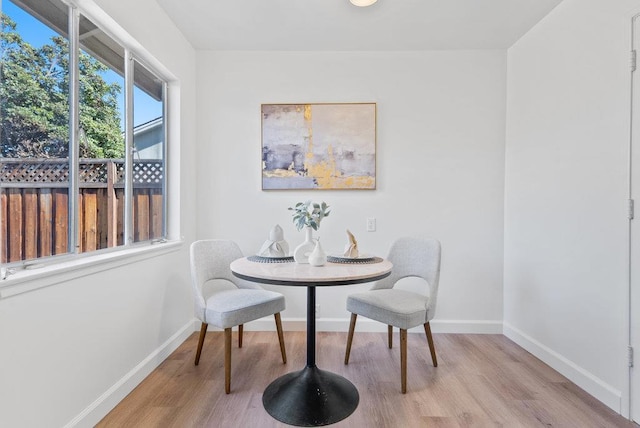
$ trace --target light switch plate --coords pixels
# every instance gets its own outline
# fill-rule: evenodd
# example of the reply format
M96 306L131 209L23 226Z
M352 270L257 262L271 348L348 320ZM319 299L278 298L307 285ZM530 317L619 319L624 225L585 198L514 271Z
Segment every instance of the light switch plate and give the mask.
M376 218L371 217L366 219L366 229L368 232L372 232L376 231Z

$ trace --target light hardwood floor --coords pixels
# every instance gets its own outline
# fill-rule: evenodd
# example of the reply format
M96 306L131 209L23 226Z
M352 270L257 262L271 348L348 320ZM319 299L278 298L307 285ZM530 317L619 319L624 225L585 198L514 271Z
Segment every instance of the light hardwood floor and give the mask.
M396 329L393 349L387 348L387 333L355 333L349 365L343 364L347 333L318 333L316 362L319 368L339 373L353 382L359 390L360 405L351 416L332 426L341 427L638 427L617 414L502 335L434 334L439 367L433 368L425 334L408 334L408 374L407 395L400 392L399 336ZM99 423L98 427L274 427L289 426L272 419L262 407L262 392L271 381L281 375L305 367L305 332L285 332L288 362L282 364L276 332L244 332L243 348L237 348L237 336L234 330L232 355L231 394L224 394L224 337L222 332L208 332L199 366L193 364L197 341L196 332L187 340L111 412Z

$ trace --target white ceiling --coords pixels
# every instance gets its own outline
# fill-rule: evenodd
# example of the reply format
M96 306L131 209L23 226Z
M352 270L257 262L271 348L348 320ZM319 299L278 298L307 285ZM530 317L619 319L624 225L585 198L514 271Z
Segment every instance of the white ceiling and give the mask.
M508 48L563 0L380 0L371 7L362 8L351 5L348 0L157 0L158 4L163 8L197 50L321 50L340 51L365 50L493 49Z

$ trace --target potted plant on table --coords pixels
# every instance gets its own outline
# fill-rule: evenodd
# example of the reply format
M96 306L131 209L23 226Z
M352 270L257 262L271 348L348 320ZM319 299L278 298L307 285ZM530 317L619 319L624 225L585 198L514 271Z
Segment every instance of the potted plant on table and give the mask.
M330 215L329 207L325 202L319 203L314 203L310 200L305 202L299 202L293 207L289 207L288 210L293 211L292 216L292 221L298 230L305 229L305 241L294 250L294 260L299 263L309 263L309 256L316 246L316 243L313 238L312 233L313 230L318 231L322 220Z

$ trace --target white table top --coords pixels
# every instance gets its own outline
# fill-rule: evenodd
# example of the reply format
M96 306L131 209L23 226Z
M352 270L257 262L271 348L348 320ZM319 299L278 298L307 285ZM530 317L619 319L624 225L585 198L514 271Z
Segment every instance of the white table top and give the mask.
M325 286L355 284L379 280L389 275L393 266L388 260L383 260L377 263L358 264L344 263L327 263L323 266L318 267L307 264L299 264L294 262L276 263L264 263L249 261L246 257L232 261L230 268L235 275L246 280L269 284L307 286Z

